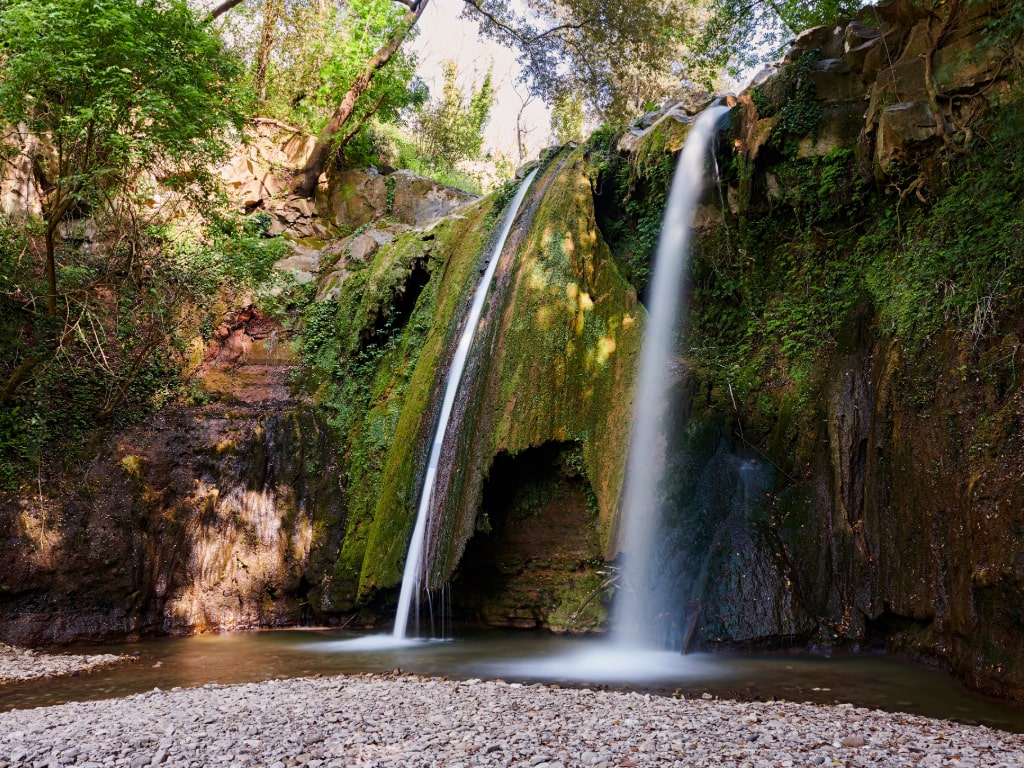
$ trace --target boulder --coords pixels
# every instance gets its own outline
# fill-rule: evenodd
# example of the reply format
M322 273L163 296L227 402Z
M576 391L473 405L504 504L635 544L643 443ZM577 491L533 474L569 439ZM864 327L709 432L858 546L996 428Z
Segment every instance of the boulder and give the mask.
M290 247L291 251L289 255L275 263L275 269L290 273L298 284L306 284L313 281L320 267L320 251L314 248L307 247L297 243L291 242Z
M849 52L862 46L866 43L877 41L881 36L881 32L876 28L855 20L848 24L844 31L844 41L843 50L844 54Z
M819 101L831 104L852 101L861 101L867 93L867 85L861 75L853 73L847 61L843 58L821 60L816 63L811 73L812 79L815 85L815 98Z
M818 156L823 156L837 149L854 147L863 126L863 107L861 103L855 102L824 108L820 126L815 137L802 140L799 145L798 156L802 158Z
M381 217L387 213L388 190L383 177L372 169L333 171L328 174L328 203L331 219L335 225L344 228L357 229Z
M882 112L879 120L875 159L877 167L885 172L896 162L906 159L909 147L914 144L929 140L936 135L935 117L928 101L919 100L895 104L888 107Z
M300 168L304 166L317 142L315 137L296 132L287 138L280 147L280 150L285 162L290 166L296 168Z
M821 25L804 30L793 40L792 49L799 51L819 50L823 48L831 38L832 30L828 25Z
M399 170L387 178L394 180L394 192L392 214L399 222L414 226L423 226L434 222L448 214L478 199L478 196L419 176L407 170Z
M377 239L367 232L347 238L343 243L343 251L349 261L356 262L364 262L374 254L379 248L381 244Z
M911 28L905 45L900 56L900 61L907 61L918 58L924 54L930 52L934 44L932 37L932 21L924 18Z
M871 96L866 116L866 127L868 131L873 130L883 112L888 106L928 100L928 93L925 80L925 65L923 59L917 58L881 69L871 90Z

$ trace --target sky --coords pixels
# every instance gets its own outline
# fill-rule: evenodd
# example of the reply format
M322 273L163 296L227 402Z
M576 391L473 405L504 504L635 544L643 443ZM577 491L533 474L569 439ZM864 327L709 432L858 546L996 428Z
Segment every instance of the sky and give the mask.
M433 95L441 92L444 61L454 60L459 68L460 80L466 92L474 81L479 85L489 66L493 67L492 80L496 88L495 101L489 122L485 130L485 150L499 151L507 155L515 166L520 163L516 145L516 116L529 92L525 86L516 82L521 69L517 62L517 53L481 36L476 23L459 18L463 5L462 0L431 0L419 22L419 34L413 46L420 60L418 73L428 85ZM535 158L540 149L550 144L550 110L541 102L535 99L525 109L523 122L531 131L526 140L528 151L526 161Z

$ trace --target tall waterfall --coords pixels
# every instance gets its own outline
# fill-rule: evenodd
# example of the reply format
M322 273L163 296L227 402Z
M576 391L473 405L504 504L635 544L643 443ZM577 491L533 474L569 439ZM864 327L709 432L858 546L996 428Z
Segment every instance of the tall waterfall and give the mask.
M523 200L536 173L535 169L523 181L509 206L486 268L476 289L465 325L453 358L446 383L441 409L435 430L422 491L418 506L416 520L407 555L393 633L394 639L406 638L410 611L414 597L419 594L428 566L424 561L427 527L430 516L438 466L452 413L474 337L482 314L488 291L496 271L501 254Z
M688 268L692 224L705 181L705 164L717 127L731 108L724 106L711 106L698 116L689 133L672 182L652 273L648 317L641 353L622 509L624 569L614 608L612 631L614 639L629 645L650 645L658 641L657 625L666 618L681 620L683 616L659 617L673 602L660 594L654 554L661 524L663 473L666 444L664 429L671 362L677 351L677 339L683 325L679 309L681 294Z

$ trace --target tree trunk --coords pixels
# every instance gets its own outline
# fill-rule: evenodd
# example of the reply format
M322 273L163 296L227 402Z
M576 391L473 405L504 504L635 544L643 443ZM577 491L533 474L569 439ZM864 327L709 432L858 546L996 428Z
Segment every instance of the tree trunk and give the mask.
M254 78L254 89L261 104L266 101L266 79L271 49L274 41L274 33L280 10L280 0L265 0L263 15L263 21L261 37L256 56L256 62Z
M57 290L55 252L55 242L60 222L70 209L74 199L71 194L64 194L58 189L51 194L58 196L51 202L44 206L46 261L46 274L48 287L47 300L47 315L52 318L56 316L57 302L58 295Z
M376 73L388 63L419 19L429 0L419 0L406 13L398 27L367 62L363 69L352 83L321 133L305 166L298 174L293 189L294 195L309 198L315 193L319 177L325 168L341 129L350 117L358 100L368 89Z
M48 289L47 296L47 313L50 318L56 317L57 292L55 258L54 228L48 225L45 232L46 260L46 273Z

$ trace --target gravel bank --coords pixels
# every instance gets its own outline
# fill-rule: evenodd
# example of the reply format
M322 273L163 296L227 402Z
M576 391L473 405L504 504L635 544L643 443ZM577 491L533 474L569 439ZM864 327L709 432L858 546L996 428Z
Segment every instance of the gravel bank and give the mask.
M857 767L1024 766L1024 736L979 727L844 706L826 707L785 703L743 703L702 699L678 700L644 694L565 689L479 681L456 682L407 676L363 675L159 691L118 699L0 713L0 766L255 766L329 768L333 766L536 766L745 766L749 768Z
M133 659L132 657L109 654L85 655L39 653L32 650L0 644L0 684L11 681L53 677L76 674L91 669Z

